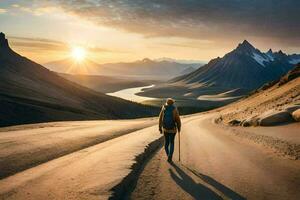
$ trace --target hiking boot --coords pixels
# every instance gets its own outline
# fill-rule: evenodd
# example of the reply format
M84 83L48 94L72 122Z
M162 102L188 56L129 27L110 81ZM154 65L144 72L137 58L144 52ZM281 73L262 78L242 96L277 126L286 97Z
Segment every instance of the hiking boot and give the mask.
M172 163L172 158L170 157L168 157L167 161L170 163Z

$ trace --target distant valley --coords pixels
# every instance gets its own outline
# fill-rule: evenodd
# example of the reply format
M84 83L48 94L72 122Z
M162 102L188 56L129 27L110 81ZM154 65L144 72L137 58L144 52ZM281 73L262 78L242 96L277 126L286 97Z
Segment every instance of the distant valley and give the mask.
M153 84L158 84L162 82L158 80L152 80L148 79L144 80L143 79L123 76L113 76L95 75L67 74L62 73L58 73L58 75L59 75L66 79L99 92L106 93L110 93L129 88L139 87L152 85Z

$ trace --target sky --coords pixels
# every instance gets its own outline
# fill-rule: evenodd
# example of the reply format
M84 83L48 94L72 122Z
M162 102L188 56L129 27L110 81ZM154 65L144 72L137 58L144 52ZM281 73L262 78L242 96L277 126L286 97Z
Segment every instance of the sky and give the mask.
M87 51L88 58L100 63L121 62L129 62L147 57L153 59L164 57L180 59L208 61L213 58L221 56L230 51L245 39L261 50L266 51L270 48L276 51L280 49L287 53L300 53L300 0L184 0L42 0L0 0L0 31L5 33L12 48L21 54L40 63L45 63L66 58L70 55L71 50L76 46L84 47Z

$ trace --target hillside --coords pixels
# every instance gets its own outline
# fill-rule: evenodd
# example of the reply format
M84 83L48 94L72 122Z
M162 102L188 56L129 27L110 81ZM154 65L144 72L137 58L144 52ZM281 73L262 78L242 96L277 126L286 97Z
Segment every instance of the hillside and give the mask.
M50 121L71 120L104 119L110 119L133 118L147 116L152 116L159 111L155 108L142 105L117 98L108 96L102 93L99 93L69 81L59 76L55 73L50 71L42 66L26 58L21 56L15 52L9 47L8 42L3 33L0 33L0 78L0 126L18 124Z
M271 83L265 85L256 91L250 96L221 109L220 115L222 116L222 121L226 123L230 123L233 125L237 125L238 121L240 125L248 126L253 125L258 125L263 118L270 117L273 115L282 113L283 115L288 114L285 116L283 116L281 123L286 123L285 118L288 120L294 120L288 115L300 107L300 63L296 67L278 80ZM276 123L274 120L274 124Z

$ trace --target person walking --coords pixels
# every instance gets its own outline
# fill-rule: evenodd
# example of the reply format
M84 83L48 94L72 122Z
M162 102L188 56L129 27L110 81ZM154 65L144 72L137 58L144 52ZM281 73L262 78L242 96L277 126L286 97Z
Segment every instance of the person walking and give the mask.
M178 110L174 104L176 102L172 98L168 98L166 102L162 107L161 111L159 115L159 130L162 135L163 132L164 136L165 142L164 146L166 154L168 158L167 161L171 163L174 150L174 142L177 131L178 131L180 135L181 126L181 122Z

